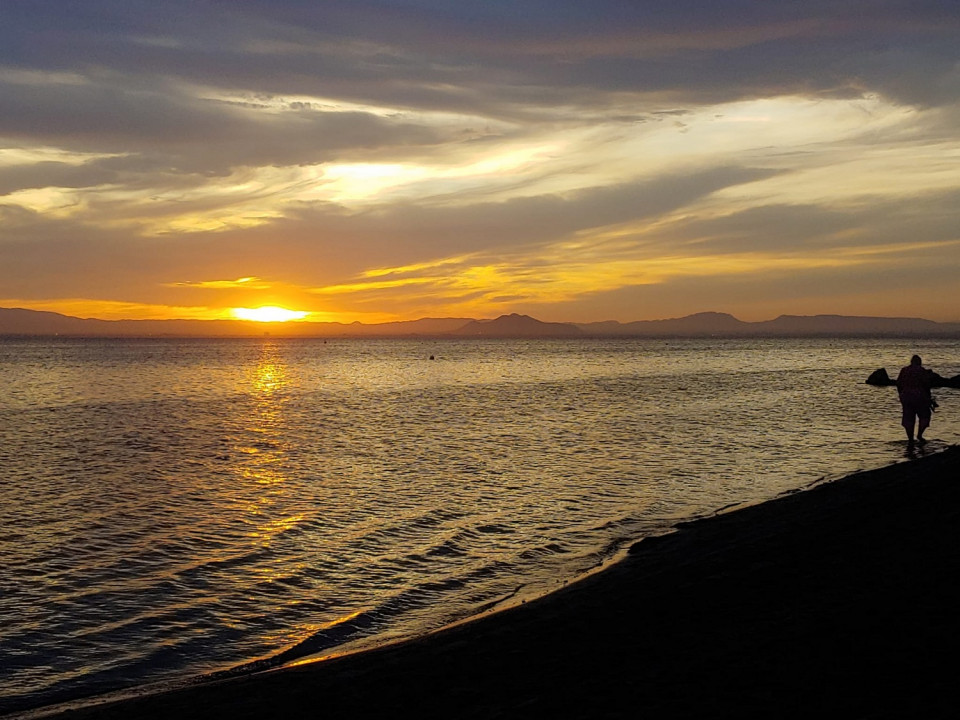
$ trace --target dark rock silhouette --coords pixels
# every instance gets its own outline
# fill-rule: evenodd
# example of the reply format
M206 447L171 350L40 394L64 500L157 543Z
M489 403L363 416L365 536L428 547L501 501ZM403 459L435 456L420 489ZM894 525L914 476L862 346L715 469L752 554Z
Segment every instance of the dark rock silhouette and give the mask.
M896 384L894 380L890 378L885 368L879 368L870 374L870 375L864 383L875 386L891 386Z

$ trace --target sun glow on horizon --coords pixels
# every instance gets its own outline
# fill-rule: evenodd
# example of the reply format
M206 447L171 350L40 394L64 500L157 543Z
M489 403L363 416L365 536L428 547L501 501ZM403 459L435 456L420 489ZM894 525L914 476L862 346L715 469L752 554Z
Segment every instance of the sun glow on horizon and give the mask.
M231 313L235 318L243 320L268 323L281 322L285 322L303 319L311 313L304 311L296 311L274 306L264 306L257 308L232 308Z

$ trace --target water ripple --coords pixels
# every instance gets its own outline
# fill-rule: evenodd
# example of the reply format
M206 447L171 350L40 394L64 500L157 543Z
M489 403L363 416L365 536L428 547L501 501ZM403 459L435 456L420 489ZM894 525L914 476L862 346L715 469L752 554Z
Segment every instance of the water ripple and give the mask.
M147 682L272 663L420 633L529 593L542 592L596 565L639 536L727 505L764 499L821 478L902 459L894 394L862 383L871 370L903 362L917 349L901 341L349 341L62 341L6 342L0 349L0 433L0 712ZM951 395L934 419L935 448L960 437L960 418ZM957 341L935 341L923 346L923 356L944 375L956 374Z

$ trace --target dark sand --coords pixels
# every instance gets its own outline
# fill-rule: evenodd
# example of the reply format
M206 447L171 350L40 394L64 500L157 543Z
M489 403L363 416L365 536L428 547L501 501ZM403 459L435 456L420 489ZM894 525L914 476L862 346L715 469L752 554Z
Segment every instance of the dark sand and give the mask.
M345 658L204 685L66 713L72 718L187 718L440 717L448 718L745 717L925 718L954 715L960 687L953 664L958 656L960 605L960 447L943 453L860 474L759 505L690 524L670 536L638 543L625 561L543 599L417 640Z

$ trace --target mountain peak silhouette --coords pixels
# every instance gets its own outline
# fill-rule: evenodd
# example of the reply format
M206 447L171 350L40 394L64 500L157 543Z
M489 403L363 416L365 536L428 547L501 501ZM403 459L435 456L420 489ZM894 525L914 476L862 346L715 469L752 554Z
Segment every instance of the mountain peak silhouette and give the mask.
M475 320L467 323L453 334L458 336L487 337L574 337L583 335L582 329L571 323L560 323L544 322L526 315L512 313L508 315L503 315L491 320Z

